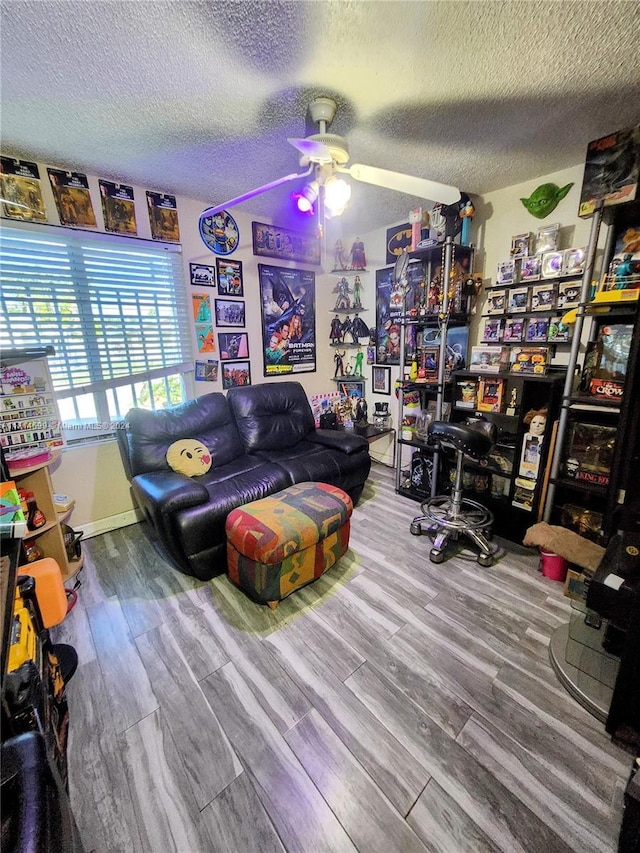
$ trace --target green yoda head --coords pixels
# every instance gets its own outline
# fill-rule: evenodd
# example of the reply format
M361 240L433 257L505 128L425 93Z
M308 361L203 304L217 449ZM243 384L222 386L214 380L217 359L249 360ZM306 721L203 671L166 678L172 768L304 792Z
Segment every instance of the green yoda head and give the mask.
M539 219L543 219L554 211L560 201L566 196L574 183L570 183L561 188L557 185L552 183L545 183L535 189L529 198L520 198L521 201L531 215Z

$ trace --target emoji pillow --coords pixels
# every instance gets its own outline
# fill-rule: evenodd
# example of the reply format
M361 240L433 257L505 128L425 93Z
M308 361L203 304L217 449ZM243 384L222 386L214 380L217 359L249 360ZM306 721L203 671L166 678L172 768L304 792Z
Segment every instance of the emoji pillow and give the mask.
M173 471L192 477L202 475L209 471L212 463L211 455L205 445L195 439L180 439L169 446L166 456L167 462Z

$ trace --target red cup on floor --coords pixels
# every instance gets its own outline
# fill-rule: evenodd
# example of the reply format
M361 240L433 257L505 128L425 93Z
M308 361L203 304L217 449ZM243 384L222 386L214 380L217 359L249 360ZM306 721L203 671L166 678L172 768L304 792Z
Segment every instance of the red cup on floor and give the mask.
M564 558L557 554L540 549L540 570L544 576L553 580L564 582L568 571L568 561Z

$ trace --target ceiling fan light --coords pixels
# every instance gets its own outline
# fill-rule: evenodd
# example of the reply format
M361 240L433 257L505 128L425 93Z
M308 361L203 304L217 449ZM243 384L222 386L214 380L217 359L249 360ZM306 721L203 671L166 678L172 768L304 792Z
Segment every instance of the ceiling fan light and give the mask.
M295 200L299 211L305 213L313 213L313 206L318 197L319 191L319 186L317 181L311 181L309 184L305 185L300 193L292 194Z
M351 196L351 186L343 179L332 176L327 179L325 183L325 205L334 215L338 215L343 211Z

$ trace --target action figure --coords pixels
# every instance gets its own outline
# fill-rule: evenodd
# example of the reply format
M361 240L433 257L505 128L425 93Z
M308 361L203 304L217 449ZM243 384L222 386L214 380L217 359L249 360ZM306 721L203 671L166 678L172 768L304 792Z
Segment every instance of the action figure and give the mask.
M352 335L354 343L359 343L359 339L369 336L370 332L366 324L358 314L356 313L353 319L350 331Z
M334 374L334 378L339 376L344 377L344 357L347 351L342 351L336 350L334 355L335 369Z
M356 275L354 280L353 293L353 309L362 309L361 296L361 280L359 275Z
M349 296L350 290L349 284L346 278L342 277L337 283L332 292L339 293L333 310L341 310L350 309L351 307Z
M364 353L359 349L355 358L355 364L353 370L353 375L361 377L363 376L363 367Z
M342 324L337 313L331 322L330 338L332 346L333 345L341 343L343 339Z
M350 258L351 256L351 269L356 270L362 270L366 269L366 259L364 243L363 243L358 236L353 243L351 249Z
M363 426L367 423L368 409L366 401L362 398L359 398L355 408L355 420L358 425Z
M347 264L344 253L344 246L342 240L337 240L335 244L334 270L347 270Z

